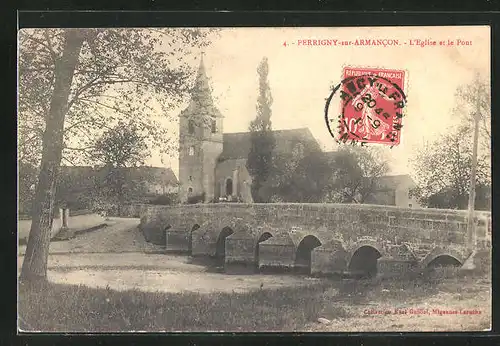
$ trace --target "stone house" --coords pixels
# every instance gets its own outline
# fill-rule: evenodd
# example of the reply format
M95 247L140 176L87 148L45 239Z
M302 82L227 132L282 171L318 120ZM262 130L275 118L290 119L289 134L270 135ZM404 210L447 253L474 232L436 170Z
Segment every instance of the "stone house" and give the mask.
M416 187L416 184L410 175L388 175L377 178L375 184L377 187L377 191L366 198L365 202L369 204L374 204L393 205L401 207L420 208L421 206L415 198L410 195L410 190Z
M177 193L179 189L179 183L175 174L171 168L159 167L139 166L141 167L132 167L126 169L129 171L128 176L135 181L142 181L145 194L155 196L170 193Z

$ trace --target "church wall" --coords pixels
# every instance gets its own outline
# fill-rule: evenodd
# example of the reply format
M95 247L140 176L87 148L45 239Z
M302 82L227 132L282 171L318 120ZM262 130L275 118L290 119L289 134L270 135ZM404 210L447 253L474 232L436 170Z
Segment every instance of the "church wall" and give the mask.
M246 167L246 161L245 159L245 164L241 166L241 168L239 171L239 191L241 191L241 197L244 203L253 203L253 199L251 193L251 185L252 179Z
M215 174L215 184L218 188L218 194L216 194L216 198L225 196L226 185L226 181L229 177L233 182L233 196L237 198L239 194L245 203L252 203L250 190L251 178L246 168L246 159L234 159L232 160L227 160L218 163Z
M188 197L188 189L192 188L191 196L200 195L203 191L203 186L202 182L204 174L203 167L200 163L202 160L202 153L195 140L186 140L180 145L179 164L179 176L180 188L179 195L182 202L186 202ZM189 155L189 147L194 146L194 155Z
M218 118L218 126L217 133L211 133L211 130L201 123L195 123L193 135L189 133L189 121L190 117L186 117L180 119L180 142L179 165L179 175L180 189L179 194L181 202L186 203L189 196L198 196L205 193L205 202L214 199L215 171L217 160L223 149L222 138L222 121ZM193 155L190 155L190 147L192 147ZM189 188L192 188L192 193L188 192Z
M203 168L203 190L205 193L205 201L207 202L212 201L215 197L216 192L215 191L216 182L215 177L216 167L217 163L217 159L222 152L223 147L222 142L211 142L205 141L202 146L203 150L203 162L202 160Z

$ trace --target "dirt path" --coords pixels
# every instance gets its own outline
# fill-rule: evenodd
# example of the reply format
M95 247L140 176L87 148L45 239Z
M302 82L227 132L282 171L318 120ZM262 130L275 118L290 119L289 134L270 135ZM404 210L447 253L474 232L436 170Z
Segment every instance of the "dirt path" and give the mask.
M71 216L68 222L68 226L72 229L79 230L88 228L93 227L106 222L104 218L101 215L93 213L94 214L85 214L83 215ZM19 239L27 239L29 236L32 220L18 220L17 229ZM61 220L57 218L53 220L52 233L52 237L56 235L59 231L61 227Z
M112 218L106 222L108 226L89 232L81 234L70 240L66 241L53 241L50 245L50 254L63 253L112 253L135 252L141 252L145 253L152 252L162 252L162 247L146 242L143 236L137 227L140 221L139 219L131 218ZM19 254L25 254L26 246L19 246Z

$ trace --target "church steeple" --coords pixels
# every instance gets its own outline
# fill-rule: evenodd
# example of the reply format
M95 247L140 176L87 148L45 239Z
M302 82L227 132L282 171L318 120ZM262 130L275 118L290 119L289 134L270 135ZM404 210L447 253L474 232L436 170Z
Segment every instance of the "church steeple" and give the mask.
M191 92L191 96L192 100L200 103L200 105L212 105L213 101L209 84L209 80L206 73L203 57L204 57L204 52L201 55L200 63L196 79L193 87Z
M215 171L219 157L223 150L223 116L214 104L208 78L206 72L202 54L197 75L191 91L191 97L188 107L181 112L179 122L179 179L181 186L179 191L182 202L187 202L190 196L204 196L206 203L215 197Z
M200 119L200 117L218 118L222 118L222 115L215 105L212 96L212 92L209 83L209 79L207 75L204 63L204 54L202 53L198 70L195 81L190 93L190 101L188 107L181 112L180 117L194 117Z

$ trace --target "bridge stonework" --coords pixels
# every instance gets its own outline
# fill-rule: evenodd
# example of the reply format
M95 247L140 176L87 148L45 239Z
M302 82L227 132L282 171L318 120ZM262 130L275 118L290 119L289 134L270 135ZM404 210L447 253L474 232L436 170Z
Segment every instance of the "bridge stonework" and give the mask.
M226 271L230 272L236 268L300 270L313 274L326 274L372 270L382 274L394 274L425 267L441 259L462 265L471 252L466 249L467 212L454 210L401 208L390 206L346 204L264 204L218 203L175 206L140 206L141 223L140 227L148 240L165 245L167 251L185 252L195 256L211 256L223 260ZM491 245L491 212L475 212L476 243L480 249L489 249Z

